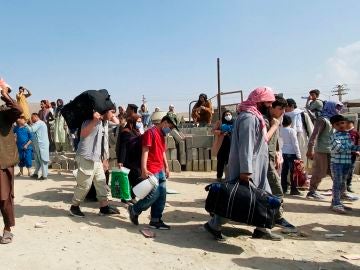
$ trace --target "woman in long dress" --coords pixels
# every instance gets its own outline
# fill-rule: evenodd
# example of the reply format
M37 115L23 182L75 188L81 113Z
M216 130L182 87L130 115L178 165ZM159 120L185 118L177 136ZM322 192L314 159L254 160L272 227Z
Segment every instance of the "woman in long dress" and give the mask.
M67 126L64 118L61 113L61 109L63 108L63 100L58 98L57 102L57 106L55 111L55 115L54 140L57 153L58 152L65 151L66 149L66 145L67 141L66 140L68 132Z

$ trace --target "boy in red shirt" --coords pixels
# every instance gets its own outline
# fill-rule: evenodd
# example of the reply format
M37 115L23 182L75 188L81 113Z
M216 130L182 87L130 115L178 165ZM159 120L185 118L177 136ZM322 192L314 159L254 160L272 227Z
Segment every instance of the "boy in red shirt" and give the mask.
M359 145L359 140L360 136L358 131L354 128L354 121L350 120L349 119L347 128L350 135L351 141L352 141L354 145ZM353 152L351 158L352 165L351 169L347 178L347 191L350 192L354 192L351 186L355 164L357 153L355 152Z
M163 117L160 123L149 129L144 133L142 138L141 177L142 179L146 179L149 175L153 175L159 180L159 185L152 190L147 196L128 208L130 219L133 224L138 225L138 216L144 211L151 207L151 220L149 224L152 228L164 230L169 230L170 226L165 224L162 220L162 214L165 207L166 199L166 180L169 176L169 169L165 153L166 148L165 141L165 137L173 128L177 128L177 119L168 115Z

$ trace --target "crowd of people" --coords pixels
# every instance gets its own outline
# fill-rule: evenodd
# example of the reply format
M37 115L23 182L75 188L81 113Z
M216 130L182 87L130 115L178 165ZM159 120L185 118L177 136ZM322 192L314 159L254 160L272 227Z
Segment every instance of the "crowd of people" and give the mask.
M25 175L24 166L27 170L27 175L37 179L45 180L48 176L49 152L55 151L60 152L67 150L70 140L77 138L71 145L76 152L77 171L76 176L76 185L70 207L70 215L77 217L86 216L79 208L93 186L94 195L99 203L99 215L115 215L120 213L115 206L110 204L108 187L110 171L109 158L114 154L119 168L125 167L129 169L129 180L131 188L151 176L156 178L158 183L146 197L139 199L132 193L131 200L122 200L127 206L130 221L135 225L139 224L138 217L144 211L151 208L149 226L156 229L169 230L170 226L163 221L162 217L166 202L166 182L170 174L165 153L166 149L165 138L172 130L177 130L179 122L173 104L166 113L157 108L151 115L146 105L128 104L127 108L119 105L117 115L114 103L103 111L95 111L90 119L84 121L78 130L69 130L62 114L64 103L60 98L54 104L46 100L41 100L41 108L39 112L30 114L27 99L32 93L21 85L16 101L9 96L11 89L4 80L0 80L1 97L5 104L0 112L0 167L0 206L5 226L0 242L4 244L12 242L13 236L10 229L15 225L13 196L14 186L14 166L18 165L20 169L19 175ZM285 218L283 203L284 194L295 195L302 195L293 179L294 160L302 160L309 168L312 162L312 173L309 190L306 197L310 199L324 199L317 191L320 181L328 174L332 176L333 181L331 209L337 213L346 213L347 209L342 200L356 200L357 197L348 193L351 189L351 180L356 156L360 150L359 135L354 128L353 123L340 114L343 105L339 102L319 100L319 90L310 90L309 99L304 110L299 109L293 99L275 95L270 87L260 87L250 93L247 100L239 104L236 112L225 110L221 119L214 124L214 138L213 154L217 156L218 162L216 178L219 182L223 181L224 170L226 181L252 182L256 187L264 190L278 197L282 203L275 217L275 224L291 232L297 231L296 227ZM197 126L209 126L212 122L212 105L205 94L200 94L199 99L193 108L192 115L194 122ZM221 216L214 214L204 226L218 241L225 240L220 228L229 220ZM265 228L256 227L253 233L253 238L276 240L282 240L282 236L276 234ZM108 146L112 139L116 144L115 150ZM31 172L33 158L35 163L35 170Z
M343 108L343 103L332 101L323 101L319 99L320 91L316 89L309 92L309 97L304 110L298 109L295 100L291 98L285 99L281 96L276 96L269 87L261 87L251 92L247 100L239 104L236 120L232 120L231 112L227 111L223 113L221 121L217 122L214 129L215 139L213 149L217 155L219 164L216 178L221 182L225 163L227 165L227 181L234 182L238 181L245 182L252 181L257 187L275 195L283 202L283 194L296 195L301 195L294 177L295 161L304 162L311 171L310 186L305 198L319 200L324 200L323 196L316 191L323 177L330 175L333 181L331 209L337 213L344 214L350 208L343 204L343 200L355 201L358 197L350 194L355 161L359 153L359 134L354 128L354 122L340 114ZM212 234L217 241L225 240L220 229L228 220L221 216L215 214L204 226L206 230ZM275 224L289 232L296 232L297 228L284 218L284 209L281 205L275 219ZM258 227L254 230L253 237L274 240L282 240L282 236L273 233L268 229Z

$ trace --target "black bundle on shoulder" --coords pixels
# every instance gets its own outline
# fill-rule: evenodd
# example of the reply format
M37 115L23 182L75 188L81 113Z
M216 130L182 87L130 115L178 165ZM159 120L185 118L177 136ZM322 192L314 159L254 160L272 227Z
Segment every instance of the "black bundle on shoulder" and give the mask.
M62 108L61 113L65 120L70 130L74 130L81 127L82 123L86 120L92 119L94 112L98 112L102 114L109 110L116 109L115 105L112 101L108 92L106 89L101 89L99 90L88 90L83 92L77 96L71 101Z

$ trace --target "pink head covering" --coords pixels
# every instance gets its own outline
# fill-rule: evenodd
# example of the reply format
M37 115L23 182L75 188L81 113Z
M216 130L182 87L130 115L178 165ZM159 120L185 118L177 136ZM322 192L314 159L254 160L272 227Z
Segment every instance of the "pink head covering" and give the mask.
M267 102L274 102L275 100L275 96L272 89L269 87L260 87L255 89L249 94L249 95L247 100L239 104L237 108L238 112L245 111L253 114L260 120L261 124L261 129L262 129L265 136L265 140L268 141L266 134L266 126L265 121L260 111L258 110L257 105L258 103Z

